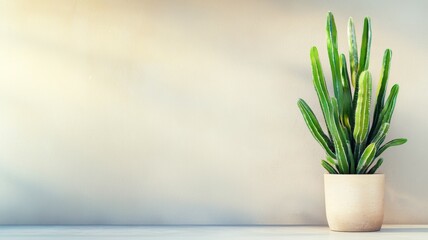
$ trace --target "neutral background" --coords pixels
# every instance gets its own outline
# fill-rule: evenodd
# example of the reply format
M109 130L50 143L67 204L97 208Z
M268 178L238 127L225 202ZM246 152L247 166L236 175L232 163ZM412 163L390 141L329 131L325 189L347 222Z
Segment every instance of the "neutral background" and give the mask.
M428 36L427 3L411 1L321 1L134 1L16 1L0 1L0 224L325 224L323 192L323 170L319 163L324 154L307 129L295 104L299 97L304 98L320 113L312 83L308 49L314 45L319 46L325 72L329 74L325 44L325 19L328 9L334 12L339 31L340 51L347 53L346 26L349 15L353 17L360 36L364 16L371 16L373 25L371 69L377 83L383 52L387 47L394 51L390 82L400 83L401 88L389 138L409 137L408 144L384 153L385 162L381 170L387 177L385 223L428 223L428 162L426 158L428 109L427 48Z

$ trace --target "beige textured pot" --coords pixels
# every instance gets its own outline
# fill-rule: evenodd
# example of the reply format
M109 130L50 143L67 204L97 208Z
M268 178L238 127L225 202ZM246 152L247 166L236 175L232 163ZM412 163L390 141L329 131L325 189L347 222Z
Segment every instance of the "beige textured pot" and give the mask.
M332 231L353 231L357 232L368 231L379 231L383 223L384 207L384 174L362 174L358 175L344 174L324 174L325 195L326 213L329 226Z

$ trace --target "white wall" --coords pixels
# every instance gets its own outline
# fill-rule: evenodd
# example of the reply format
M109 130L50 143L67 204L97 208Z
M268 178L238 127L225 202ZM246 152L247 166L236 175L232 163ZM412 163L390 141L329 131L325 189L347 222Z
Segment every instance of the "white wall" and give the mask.
M428 114L427 45L428 38L427 3L392 1L385 2L361 1L357 3L305 1L147 1L0 1L0 224L27 223L176 224L324 224L323 170L319 163L324 154L307 130L296 105L298 97L304 98L319 112L311 78L309 49L313 44L319 46L325 69L328 73L324 33L326 12L331 9L335 14L339 33L341 51L346 52L346 25L348 16L353 16L360 35L364 16L371 15L373 26L372 73L378 79L383 50L388 47L394 49L390 82L400 84L401 90L393 121L390 137L409 137L408 145L385 152L385 163L381 170L387 174L386 223L428 223L428 162L425 158Z

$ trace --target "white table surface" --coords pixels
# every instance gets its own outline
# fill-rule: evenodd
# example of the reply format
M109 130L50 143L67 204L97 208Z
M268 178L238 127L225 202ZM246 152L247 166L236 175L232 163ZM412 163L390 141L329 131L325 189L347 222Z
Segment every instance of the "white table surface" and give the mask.
M306 239L316 240L323 239L327 239L331 240L340 239L352 240L373 239L380 240L384 239L393 240L395 239L428 240L428 225L384 225L383 229L379 232L363 233L351 233L333 232L324 226L0 226L0 239L6 239L10 240L19 239L82 239L95 240L110 239L142 239L165 240L193 239L204 240L218 239L225 240L234 240L243 239L247 240L262 239L291 239L295 240Z

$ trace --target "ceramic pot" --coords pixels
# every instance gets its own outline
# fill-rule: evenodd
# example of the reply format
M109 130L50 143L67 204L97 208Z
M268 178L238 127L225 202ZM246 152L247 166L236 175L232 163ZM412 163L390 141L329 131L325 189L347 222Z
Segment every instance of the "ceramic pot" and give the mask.
M384 174L325 174L324 177L326 214L329 227L333 231L353 231L357 232L380 231L383 222L384 210Z

